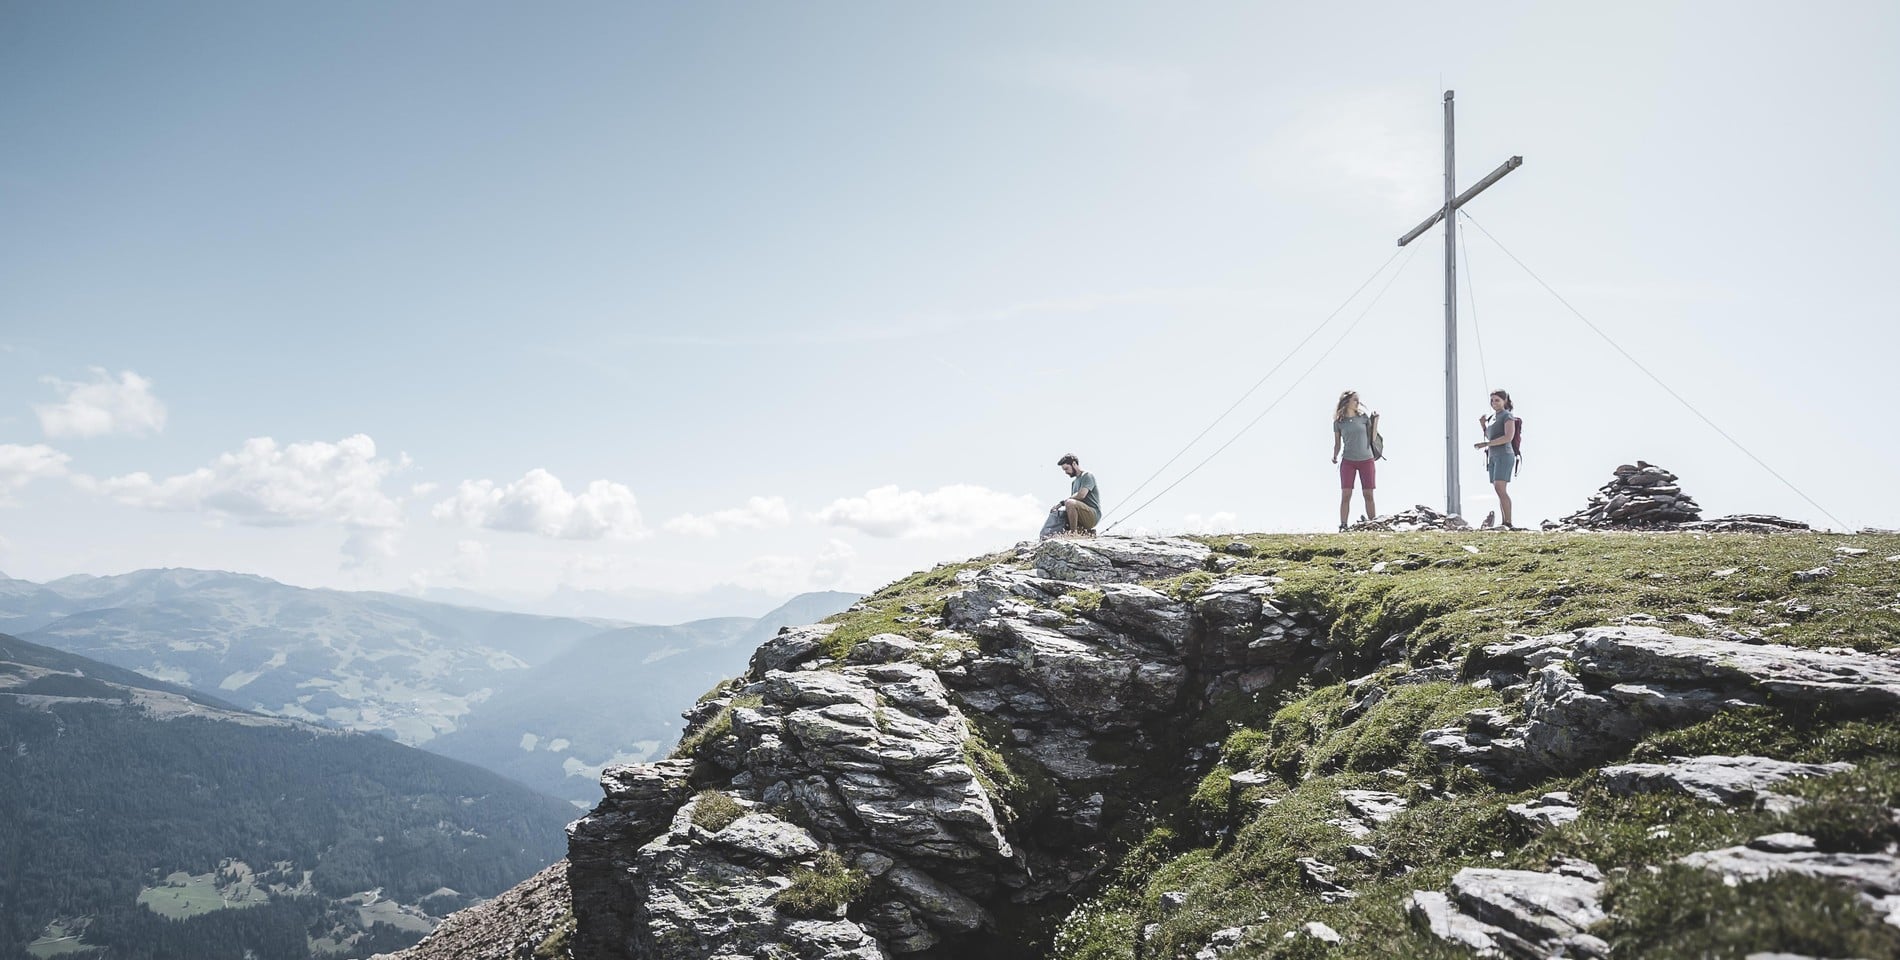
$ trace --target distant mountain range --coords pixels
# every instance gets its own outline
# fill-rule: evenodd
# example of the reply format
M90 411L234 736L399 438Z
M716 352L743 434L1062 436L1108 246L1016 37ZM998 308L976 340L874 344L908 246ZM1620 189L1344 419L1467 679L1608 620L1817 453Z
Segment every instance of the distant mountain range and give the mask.
M579 805L599 798L595 779L601 766L663 753L677 738L679 712L718 680L741 670L753 647L785 625L814 621L845 609L856 594L807 593L760 617L720 617L660 628L611 620L545 616L460 606L394 594L297 588L253 575L164 568L106 577L74 576L40 584L0 576L0 631L209 694L245 709L381 735L481 765Z
M554 659L528 671L513 684L479 706L458 729L427 744L428 749L480 764L553 794L591 805L600 798L596 783L601 767L611 762L639 762L664 754L678 739L681 711L721 680L742 673L752 652L782 626L815 622L847 608L858 596L846 593L805 593L759 619L736 617L701 620L675 626L632 626L604 632L577 642Z
M413 943L448 912L499 892L562 855L571 806L477 767L368 736L247 712L214 697L62 651L0 634L0 960L68 954L130 960L299 960L312 956L359 957Z
M561 587L543 596L497 596L457 587L431 587L413 593L419 599L470 607L559 617L598 618L645 624L675 624L695 620L734 616L761 617L783 602L771 594L727 584L694 593L631 589L618 591Z

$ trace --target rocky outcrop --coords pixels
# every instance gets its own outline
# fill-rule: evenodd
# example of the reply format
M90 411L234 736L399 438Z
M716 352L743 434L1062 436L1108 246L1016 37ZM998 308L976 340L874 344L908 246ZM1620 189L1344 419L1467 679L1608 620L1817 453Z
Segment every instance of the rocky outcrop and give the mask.
M1814 877L1845 885L1859 894L1867 905L1882 915L1887 923L1900 927L1900 858L1890 849L1871 853L1821 852L1812 838L1801 834L1783 833L1758 837L1745 845L1691 854L1678 860L1682 864L1715 872L1736 880L1754 880L1785 873Z
M1821 650L1678 636L1654 627L1625 625L1521 639L1485 647L1491 685L1518 699L1517 709L1487 708L1470 712L1461 725L1427 731L1423 740L1440 757L1472 765L1499 783L1515 783L1579 770L1623 751L1652 730L1682 725L1730 708L1772 702L1827 702L1836 709L1881 710L1900 705L1900 658L1839 649Z
M1609 956L1609 944L1586 931L1607 916L1601 905L1602 876L1595 866L1582 860L1558 859L1553 872L1479 868L1463 868L1452 878L1447 892L1414 890L1407 907L1415 922L1438 938L1474 950L1479 956L1500 956L1531 960L1555 957L1600 958Z
M1083 583L1129 582L1162 579L1204 568L1212 554L1212 550L1197 542L1175 538L1145 537L1092 537L1088 538L1057 538L1041 543L1035 554L1035 569L1038 574L1051 579Z
M917 953L993 928L999 907L1064 897L1102 869L1101 844L1132 807L1180 788L1180 721L1216 697L1262 689L1283 669L1308 667L1327 652L1321 623L1276 601L1273 577L1217 578L1190 599L1171 596L1139 583L1233 563L1192 540L1105 537L1044 540L1025 561L962 573L929 643L883 634L860 641L836 663L826 653L832 627L788 629L758 650L746 674L688 713L692 758L609 769L604 802L570 829L578 957L677 958L716 956L869 957ZM860 883L822 917L787 907L788 890L815 872L824 855L834 853ZM708 789L741 814L731 822L701 825ZM1367 792L1365 817L1389 817L1397 798Z

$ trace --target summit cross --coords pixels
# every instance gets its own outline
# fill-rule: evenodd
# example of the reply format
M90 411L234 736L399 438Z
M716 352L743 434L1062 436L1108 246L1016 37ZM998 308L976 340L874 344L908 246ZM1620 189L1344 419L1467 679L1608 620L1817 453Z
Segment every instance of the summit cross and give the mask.
M1447 513L1454 516L1461 515L1457 439L1457 370L1456 269L1455 212L1467 202L1523 163L1522 156L1514 156L1461 194L1456 193L1454 153L1454 91L1447 90L1443 96L1444 124L1444 205L1397 241L1402 248L1441 220L1445 222L1445 314L1446 362L1445 458Z

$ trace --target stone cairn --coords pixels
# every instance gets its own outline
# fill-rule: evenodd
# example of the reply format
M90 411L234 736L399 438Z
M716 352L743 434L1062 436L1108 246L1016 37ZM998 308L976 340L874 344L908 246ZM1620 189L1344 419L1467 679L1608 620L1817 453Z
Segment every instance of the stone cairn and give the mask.
M1635 465L1623 464L1615 469L1613 478L1595 493L1584 508L1562 519L1559 524L1566 527L1599 529L1612 528L1640 529L1675 526L1700 519L1700 507L1691 497L1684 493L1676 475L1661 467L1638 460Z
M1601 487L1583 508L1559 521L1545 521L1543 529L1675 530L1709 532L1783 532L1809 529L1807 524L1765 514L1741 514L1705 521L1700 519L1700 506L1681 489L1678 476L1664 468L1638 459L1635 464L1618 465L1610 482Z

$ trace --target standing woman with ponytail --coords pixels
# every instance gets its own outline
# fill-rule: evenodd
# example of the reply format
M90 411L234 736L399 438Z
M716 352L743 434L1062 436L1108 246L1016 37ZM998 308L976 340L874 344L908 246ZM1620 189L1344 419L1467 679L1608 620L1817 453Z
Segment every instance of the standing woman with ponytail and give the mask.
M1376 486L1375 454L1372 442L1376 435L1378 414L1361 411L1358 393L1347 389L1339 397L1333 419L1334 445L1332 462L1338 464L1342 490L1339 508L1339 531L1347 529L1355 475L1363 492L1367 519L1377 519L1374 490ZM1341 459L1342 447L1345 460Z
M1489 402L1493 414L1481 416L1478 421L1487 438L1473 446L1477 449L1484 450L1487 455L1487 471L1498 498L1503 528L1513 528L1512 511L1514 506L1507 490L1516 465L1516 456L1513 444L1518 426L1511 398L1507 391L1498 388L1490 393Z

